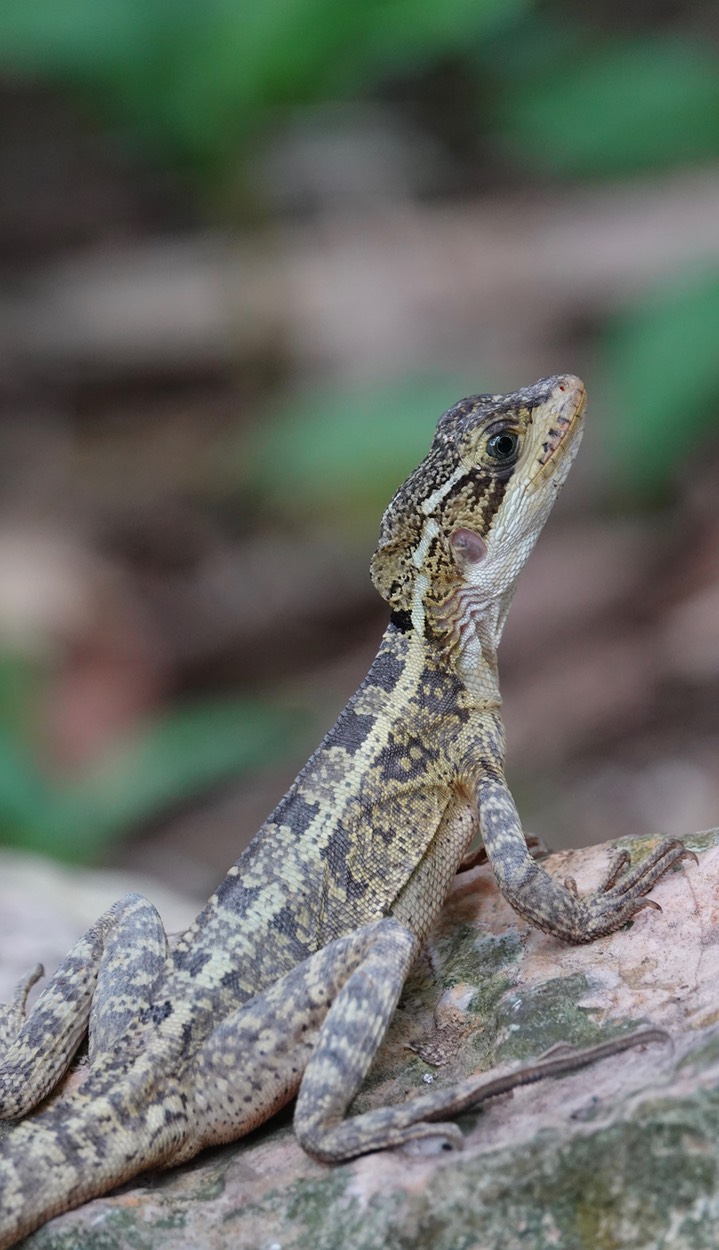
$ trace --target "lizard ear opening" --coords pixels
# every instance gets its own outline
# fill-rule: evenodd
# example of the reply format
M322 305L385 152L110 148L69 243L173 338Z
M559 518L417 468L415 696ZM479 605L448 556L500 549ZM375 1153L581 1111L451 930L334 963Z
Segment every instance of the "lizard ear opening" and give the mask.
M450 545L455 562L460 569L470 565L475 565L483 560L487 552L487 544L480 534L467 528L462 527L453 531L449 538Z

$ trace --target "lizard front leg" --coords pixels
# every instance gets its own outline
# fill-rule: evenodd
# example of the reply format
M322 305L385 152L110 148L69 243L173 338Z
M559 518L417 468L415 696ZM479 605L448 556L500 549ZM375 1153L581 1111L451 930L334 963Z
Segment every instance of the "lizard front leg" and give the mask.
M166 939L158 911L140 895L129 894L112 906L76 943L42 992L28 1018L24 1018L28 991L43 973L40 965L20 984L12 1003L0 1010L0 1041L5 1049L0 1061L0 1118L13 1118L26 1115L53 1089L67 1069L88 1028L90 1062L113 1046L149 993L166 957Z
M645 896L655 883L669 868L686 858L697 859L678 839L665 839L639 864L631 869L629 855L624 851L615 856L599 889L592 894L580 895L572 878L562 883L551 876L529 853L513 798L501 773L486 773L479 779L477 791L481 835L500 890L512 907L537 927L568 942L583 943L615 931L643 908L659 906Z
M295 1123L300 1140L308 1146L329 1105L342 1104L336 1117L339 1122L370 1066L387 1029L419 945L411 931L392 917L364 926L332 942L279 979L269 989L236 1009L213 1030L187 1071L185 1084L191 1099L193 1132L190 1139L167 1161L172 1165L187 1160L202 1148L237 1139L268 1119L301 1089Z

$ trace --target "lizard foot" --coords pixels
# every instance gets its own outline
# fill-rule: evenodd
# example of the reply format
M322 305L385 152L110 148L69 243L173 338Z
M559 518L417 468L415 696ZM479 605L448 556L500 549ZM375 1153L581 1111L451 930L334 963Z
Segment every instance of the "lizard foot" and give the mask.
M579 898L574 880L570 878L565 884L577 903L575 930L568 937L569 941L584 942L615 931L631 919L640 909L651 908L661 911L659 904L645 896L655 883L673 866L686 859L698 862L696 855L676 839L665 839L640 863L631 868L629 854L623 850L613 856L604 880L595 893Z

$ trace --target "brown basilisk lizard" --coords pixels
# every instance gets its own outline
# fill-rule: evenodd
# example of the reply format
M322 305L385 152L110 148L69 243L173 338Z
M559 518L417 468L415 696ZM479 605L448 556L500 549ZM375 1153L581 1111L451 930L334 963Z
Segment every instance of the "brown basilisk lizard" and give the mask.
M679 841L666 840L633 869L620 856L595 894L581 896L573 882L560 883L530 856L503 772L505 750L495 654L519 572L538 536L580 443L585 394L581 381L559 375L507 396L479 395L461 401L441 417L428 456L397 492L384 517L371 574L392 615L368 676L271 816L170 953L158 913L140 896L128 896L110 909L75 945L26 1017L26 992L43 970L35 970L0 1016L0 1115L26 1117L58 1086L86 1034L90 1069L80 1089L57 1096L8 1135L0 1152L0 1248L9 1246L50 1217L120 1184L146 1168L183 1162L207 1145L238 1139L298 1094L294 1126L302 1145L319 1159L334 1161L431 1135L458 1145L459 1129L447 1119L503 1089L564 1071L659 1034L645 1031L584 1052L563 1053L498 1078L481 1076L349 1119L344 1118L388 1026L409 968L426 938L469 843L478 831L502 892L519 914L564 941L582 942L611 933L647 904L646 892L668 868L688 854Z

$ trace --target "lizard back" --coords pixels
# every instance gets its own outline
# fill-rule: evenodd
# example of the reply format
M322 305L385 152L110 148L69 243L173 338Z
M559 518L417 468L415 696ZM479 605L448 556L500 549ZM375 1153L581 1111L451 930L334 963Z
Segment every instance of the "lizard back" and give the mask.
M583 384L568 376L546 379L508 396L476 395L460 401L440 418L428 455L396 493L385 513L372 566L373 582L391 607L391 620L367 677L283 798L179 942L171 959L175 971L201 977L208 985L230 985L241 998L257 992L326 943L360 925L394 912L423 941L441 905L453 873L478 826L472 782L479 763L505 759L495 652L517 578L578 449L585 396Z
M451 801L462 791L454 742L473 716L461 682L449 667L434 663L412 635L390 624L368 675L290 788L180 941L171 959L176 970L197 968L197 936L203 933L203 949L211 949L226 971L235 971L234 986L243 995L253 994L342 933L390 913L431 844ZM433 903L437 909L477 822L471 819L445 855L446 871L438 877ZM417 921L414 926L422 937L428 923Z

